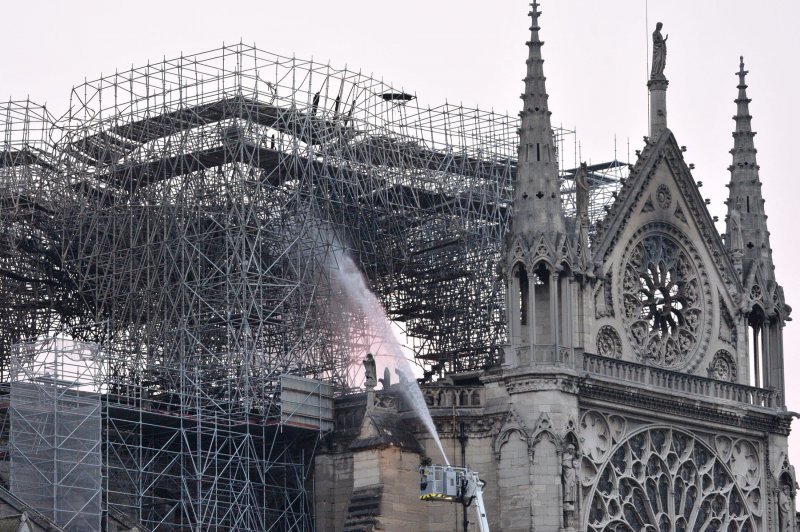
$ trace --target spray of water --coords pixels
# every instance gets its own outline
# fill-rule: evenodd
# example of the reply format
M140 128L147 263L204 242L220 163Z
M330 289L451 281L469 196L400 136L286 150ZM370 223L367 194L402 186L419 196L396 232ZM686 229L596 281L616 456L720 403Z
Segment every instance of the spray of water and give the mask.
M447 458L429 411L410 364L403 351L402 344L379 300L369 288L362 273L356 264L341 246L334 245L329 255L329 267L335 280L341 287L345 296L366 318L370 328L382 342L374 347L376 356L381 360L381 355L390 359L401 378L401 394L427 429L440 451L445 461L449 465Z

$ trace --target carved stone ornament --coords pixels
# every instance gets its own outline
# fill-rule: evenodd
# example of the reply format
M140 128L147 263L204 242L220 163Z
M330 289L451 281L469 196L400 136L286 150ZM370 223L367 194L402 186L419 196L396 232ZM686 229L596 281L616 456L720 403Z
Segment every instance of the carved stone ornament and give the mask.
M581 421L580 430L582 445L585 455L587 459L596 463L603 462L612 444L612 433L609 424L604 416L596 412L587 412Z
M375 401L374 406L381 408L396 410L399 410L401 406L400 402L396 396L392 394L377 394L375 397Z
M688 224L686 216L680 206L676 206L675 213L674 211L674 216L681 221Z
M563 494L562 499L565 506L565 511L574 511L574 504L577 499L578 486L577 477L577 473L580 463L575 445L568 443L562 455L562 472Z
M494 439L492 446L496 461L500 459L502 447L507 443L513 434L518 434L530 449L530 437L527 429L517 413L512 409L506 415Z
M737 368L733 356L726 350L719 350L716 353L708 369L709 376L714 379L732 382L735 382L737 377Z
M540 240L536 248L535 255L537 257L546 257L550 255L550 251L547 245L544 240Z
M517 243L514 248L514 252L513 256L515 261L520 261L524 260L525 256L525 253L522 246L518 243Z
M730 453L736 455L730 464L707 444L689 433L675 428L655 427L634 433L611 451L610 458L601 465L589 492L587 517L583 529L591 532L620 531L709 531L713 530L742 532L758 530L752 503L760 504L760 498L754 490L758 480L758 457L754 455L755 449L748 442L735 442Z
M613 306L612 273L608 272L601 281L596 284L594 289L595 309L595 318L598 319L605 317L614 317Z
M722 294L720 293L718 297L720 304L720 315L719 340L732 345L737 347L738 337L736 329L736 325L727 305L724 301Z
M664 226L665 231L640 230L641 237L634 236L626 251L621 270L622 275L620 297L623 309L623 322L633 350L642 362L665 368L680 369L689 366L701 346L707 343L710 329L707 323L707 312L711 307L710 286L699 258L691 243L677 231Z
M663 184L662 184L657 187L656 192L656 200L658 204L661 209L665 210L669 209L672 203L672 195L668 186Z
M757 301L761 299L762 295L762 290L760 286L758 285L753 285L750 290L749 295L751 301Z
M568 377L549 375L540 375L536 376L527 376L510 380L506 384L508 393L512 395L515 394L533 391L560 391L568 393L577 394L579 390L578 380L572 377Z
M620 358L622 355L622 346L619 334L613 326L603 325L598 332L596 346L597 344L597 352L599 355L613 358Z

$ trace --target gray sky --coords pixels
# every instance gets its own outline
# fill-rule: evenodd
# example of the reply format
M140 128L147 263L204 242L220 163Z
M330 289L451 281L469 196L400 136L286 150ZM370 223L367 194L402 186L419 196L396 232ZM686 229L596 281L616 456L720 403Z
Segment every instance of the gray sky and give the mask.
M270 52L313 59L370 73L408 92L416 92L422 104L456 103L515 114L519 111L529 30L526 0L409 0L382 2L371 0L152 1L114 2L99 0L46 1L28 0L4 3L3 16L6 22L0 35L0 97L45 102L55 116L67 111L70 87L88 79L163 58L195 53L242 40ZM567 0L542 0L541 36L545 42L545 67L553 124L576 129L583 159L598 162L613 158L616 134L619 160L640 147L647 131L646 48L655 21L663 21L669 49L665 73L670 81L668 93L668 123L680 143L687 146L686 160L696 164L695 179L705 183L701 191L711 201L710 212L724 219L733 124L739 56L745 57L758 155L778 280L786 288L786 301L800 309L800 279L790 275L792 262L800 258L795 244L800 223L792 215L800 201L790 193L796 190L794 129L800 114L794 100L800 84L795 24L800 18L800 3L796 0ZM800 366L794 350L800 343L800 326L790 323L785 332L789 410L800 410L800 388L793 380ZM794 464L800 464L800 428L792 439Z

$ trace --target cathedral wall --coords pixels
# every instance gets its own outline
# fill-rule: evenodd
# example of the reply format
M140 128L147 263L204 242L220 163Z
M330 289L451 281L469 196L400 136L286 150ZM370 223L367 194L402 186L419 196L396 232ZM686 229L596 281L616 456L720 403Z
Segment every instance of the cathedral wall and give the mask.
M558 456L556 444L545 437L534 445L532 460L532 485L531 489L532 511L537 529L542 530L557 530L561 524L561 512L560 501L562 483L560 462Z
M776 474L789 467L788 461L789 457L788 452L788 439L786 436L778 434L769 434L769 461L768 465L770 470Z
M376 461L371 459L363 464L374 464L380 472L380 483L383 487L380 523L385 531L401 531L424 530L428 523L426 512L428 503L419 500L419 472L420 458L419 454L403 451L395 446L377 451ZM356 469L356 483L360 483L360 473L358 463ZM366 478L373 478L373 474L362 471Z
M348 506L353 489L353 457L351 453L341 453L343 454L317 455L315 462L314 498L316 521L318 530L331 531L337 531L342 530L347 512Z
M428 503L419 500L419 473L420 457L417 452L409 452L393 446L382 446L351 451L318 455L315 461L315 512L317 529L322 531L339 532L343 530L362 530L364 526L374 526L376 530L399 531L437 529L429 527Z
M383 471L382 467L386 465L382 459L382 449L372 449L370 450L365 450L354 453L353 460L353 488L355 489L380 484L382 480Z
M486 483L484 494L487 515L492 529L529 531L533 527L542 530L559 530L563 527L562 489L562 457L567 444L578 443L575 432L578 416L578 403L575 377L561 374L522 374L510 376L503 380L487 382L482 397L486 398L480 409L441 409L441 415L434 414L446 454L453 465L461 465L461 444L452 434L458 435L460 423L464 424L466 432L466 463L473 470L478 472ZM430 530L439 530L445 527L460 529L460 509L456 513L452 506L433 503L428 510ZM425 448L425 452L436 464L441 462L440 453L430 438L418 432L417 436ZM468 510L469 521L474 522L474 507Z
M530 494L531 476L528 445L524 434L516 432L509 435L507 441L500 446L500 457L498 467L498 473L497 496L504 502L500 507L500 530L517 531L521 532L530 530L532 509Z
M718 524L721 530L777 530L795 495L794 474L787 461L785 428L763 407L690 395L681 391L604 379L585 374L579 379L565 371L550 374L507 371L487 379L477 406L471 399L431 408L450 464L462 466L460 433L464 425L466 464L486 481L485 496L487 515L492 529L516 531L543 530L569 530L604 531L616 518L644 530L666 526L690 530ZM378 523L387 530L403 530L413 525L418 530L462 530L463 508L458 504L418 501L420 455L391 446L357 451L352 461L351 490L380 489ZM413 429L425 455L436 463L444 463L438 448L420 425ZM349 467L346 458L318 463L318 469L336 477L341 487L349 478L336 470ZM337 513L343 511L338 487L327 489ZM477 532L474 506L467 510L470 532ZM444 385L439 388L449 397L461 388Z

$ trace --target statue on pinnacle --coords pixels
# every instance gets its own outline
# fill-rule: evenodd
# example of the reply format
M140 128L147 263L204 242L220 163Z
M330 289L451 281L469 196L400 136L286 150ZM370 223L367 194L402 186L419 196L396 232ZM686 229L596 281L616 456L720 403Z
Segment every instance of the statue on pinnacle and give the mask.
M665 67L667 51L666 42L669 37L662 37L661 30L663 26L662 22L658 22L652 36L653 40L653 50L651 76L651 80L662 80L666 79L663 73Z

